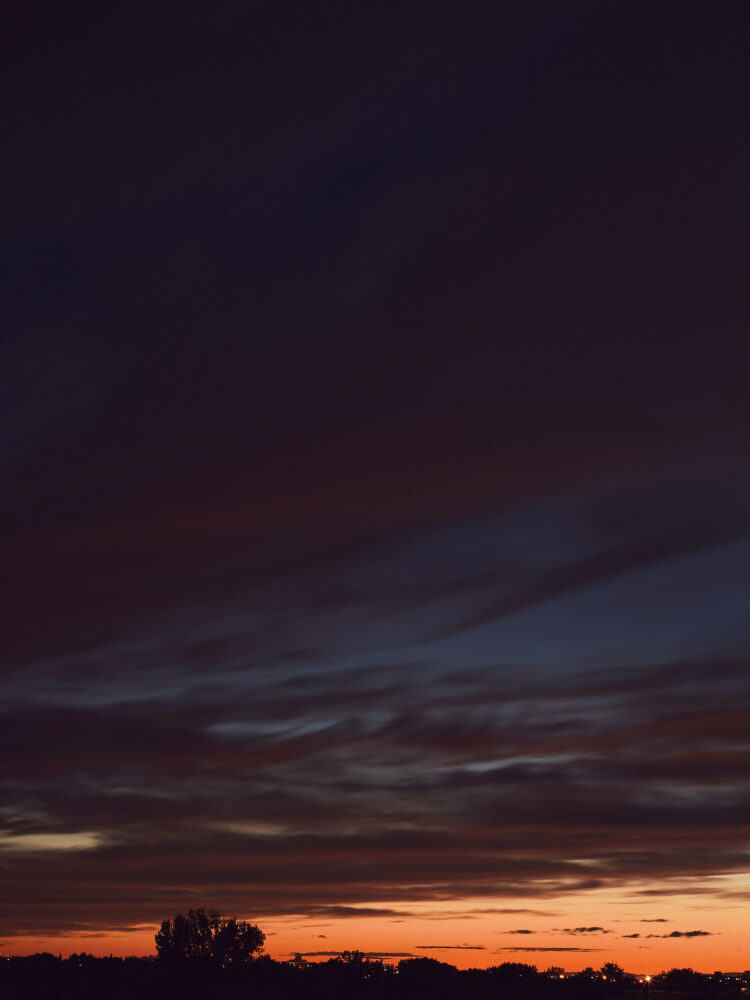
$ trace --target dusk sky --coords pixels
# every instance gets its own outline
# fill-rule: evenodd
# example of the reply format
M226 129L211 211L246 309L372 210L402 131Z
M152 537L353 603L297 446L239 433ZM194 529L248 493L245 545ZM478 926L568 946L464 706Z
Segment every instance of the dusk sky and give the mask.
M750 351L750 5L679 0L510 0L457 4L214 0L211 4L10 0L0 43L8 97L3 123L0 402L0 527L3 554L0 657L0 953L152 954L159 922L196 906L258 922L272 956L335 954L348 947L386 956L429 955L464 967L514 960L575 969L616 961L629 970L750 968Z

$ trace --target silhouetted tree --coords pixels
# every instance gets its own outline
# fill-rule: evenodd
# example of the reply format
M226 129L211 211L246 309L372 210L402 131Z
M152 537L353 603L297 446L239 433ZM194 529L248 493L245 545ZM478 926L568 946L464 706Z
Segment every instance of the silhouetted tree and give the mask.
M397 980L399 991L410 997L419 996L429 996L438 997L444 995L450 980L456 976L457 970L453 966L430 957L416 957L401 960L398 964L398 975Z
M155 938L157 955L160 960L177 961L192 959L210 960L221 967L241 965L251 960L262 948L266 936L257 926L234 918L224 919L215 911L196 910L190 909L187 916L178 913L172 921L165 920Z
M365 956L363 952L358 950L346 950L341 953L340 958L344 963L355 965L362 965L365 960Z
M493 983L497 986L500 994L507 1000L538 995L543 981L535 965L518 962L504 962L499 965L488 968L487 973L491 975Z
M626 975L622 967L617 964L612 962L608 962L601 967L600 972L602 979L606 981L607 994L615 994L621 992L631 981Z
M684 992L688 993L705 992L707 988L707 983L704 976L690 968L673 968L665 973L661 973L657 980L661 988L669 992Z
M536 982L539 974L536 966L529 964L517 962L504 962L499 965L490 967L487 971L499 980L509 985L519 983L527 984Z

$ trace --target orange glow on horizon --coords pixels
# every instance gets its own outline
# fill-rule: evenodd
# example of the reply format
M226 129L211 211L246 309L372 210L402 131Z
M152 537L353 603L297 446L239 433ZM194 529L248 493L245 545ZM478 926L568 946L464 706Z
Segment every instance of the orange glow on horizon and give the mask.
M750 964L748 951L734 905L709 905L704 898L665 897L656 902L622 901L604 893L549 901L473 899L455 902L409 904L402 901L378 904L379 909L410 911L408 916L359 917L239 916L257 923L266 934L265 951L280 962L298 953L307 954L311 961L326 961L326 954L354 950L385 955L385 960L395 962L408 955L432 957L460 968L485 967L512 960L532 964L541 970L556 965L571 973L590 966L597 970L606 962L616 962L628 972L646 977L674 967L691 967L700 972L744 970ZM94 931L52 936L6 938L0 950L5 955L45 952L64 955L85 952L96 956L155 955L154 935L158 926L142 925L130 932ZM676 929L683 932L707 927L706 936L672 938L665 936ZM581 930L600 926L604 931Z

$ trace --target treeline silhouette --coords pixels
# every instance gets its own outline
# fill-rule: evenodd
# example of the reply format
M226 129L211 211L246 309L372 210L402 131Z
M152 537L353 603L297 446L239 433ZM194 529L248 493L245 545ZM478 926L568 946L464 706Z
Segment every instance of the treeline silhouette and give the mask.
M750 978L750 970L742 978L705 976L688 969L675 969L654 978L647 987L627 975L605 980L600 973L589 970L560 977L556 970L539 971L533 966L509 961L486 969L459 970L449 964L427 957L402 959L396 966L361 957L355 952L317 962L278 962L265 955L239 965L222 966L207 958L194 958L173 962L152 958L101 958L79 953L64 959L47 953L0 959L0 996L5 1000L126 1000L137 997L153 1000L231 1000L252 997L262 1000L366 1000L414 1000L419 997L440 1000L594 1000L605 1000L628 993L671 992L693 997L739 994Z
M647 987L625 975L613 981L603 979L599 973L587 970L560 978L555 970L539 971L533 966L509 961L487 969L458 970L451 965L428 957L402 959L396 966L360 957L355 953L318 962L280 962L263 955L239 966L217 966L211 959L195 958L173 963L154 958L100 958L78 953L64 959L45 953L24 957L0 958L0 996L5 1000L188 1000L325 1000L522 1000L603 1000L628 994L672 992L695 998L740 994L743 981L702 975L690 969L676 969L655 977ZM750 983L750 971L742 978Z
M505 1000L606 1000L626 994L673 992L695 997L739 994L750 981L750 971L740 976L706 976L689 969L674 969L645 982L626 974L619 966L609 962L598 971L588 968L572 975L554 967L539 972L534 965L510 961L485 969L458 970L450 964L427 957L406 958L392 965L357 951L344 952L325 961L311 962L301 955L284 962L259 954L265 935L253 924L220 918L216 913L197 910L163 923L156 937L157 957L99 958L86 954L75 954L66 959L46 953L24 957L0 958L0 997L4 1000L127 1000L137 997L146 1000L287 1000Z

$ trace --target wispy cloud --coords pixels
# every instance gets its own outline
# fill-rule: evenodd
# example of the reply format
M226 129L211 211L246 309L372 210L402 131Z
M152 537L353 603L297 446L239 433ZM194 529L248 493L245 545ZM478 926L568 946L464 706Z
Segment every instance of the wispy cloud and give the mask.
M574 947L517 947L505 947L496 949L496 953L504 951L509 952L574 952L585 953L599 951L603 950L596 948Z
M185 905L181 890L186 866L208 884L217 905L254 919L270 916L447 920L560 916L553 900L561 895L619 888L636 898L690 892L721 896L727 885L706 875L747 870L742 824L750 815L742 741L750 708L744 660L738 656L664 657L645 666L620 659L559 663L545 653L543 674L488 658L493 651L462 644L404 650L428 619L460 608L502 581L477 576L476 561L490 547L493 562L513 559L509 539L521 538L542 567L578 548L576 522L606 524L634 498L611 497L435 527L400 539L386 538L282 574L285 603L278 607L278 581L246 586L241 602L218 597L203 614L176 613L167 639L157 639L164 622L120 642L93 642L83 651L33 661L34 684L12 671L5 675L0 740L14 771L4 781L13 810L3 813L4 840L19 845L5 880L17 906L0 924L5 935L156 923ZM29 887L39 878L52 888L75 882L86 894L41 907ZM83 829L97 838L85 851L30 851L35 836L58 848ZM358 655L360 639L347 632L349 615L372 623L372 656ZM613 933L604 927L580 925L559 931L580 936ZM159 899L137 892L159 873ZM252 886L254 913L244 913L247 886ZM496 906L503 897L530 905ZM456 550L455 563L434 554ZM715 583L710 561L700 570ZM556 541L538 550L537 536ZM240 856L244 882L236 881Z
M374 960L388 958L411 958L415 957L413 953L409 952L401 952L378 951L374 952L362 952L364 958ZM338 951L309 951L298 953L288 953L289 958L296 954L305 958L318 957L326 957L335 958L339 957L344 953L342 949Z
M599 926L589 926L591 927L580 926L580 927L560 929L560 933L577 935L598 934L606 934L613 933L612 931Z
M307 913L312 918L321 916L353 918L362 917L379 917L410 916L410 911L392 909L385 907L350 906L342 905L321 905L310 907Z
M416 945L415 947L419 950L485 950L486 946L482 945L456 944L430 944L426 945Z
M680 931L675 930L670 933L662 935L650 934L646 936L649 938L691 938L709 936L714 932L702 930Z

